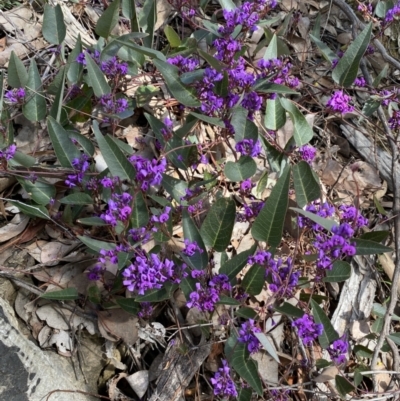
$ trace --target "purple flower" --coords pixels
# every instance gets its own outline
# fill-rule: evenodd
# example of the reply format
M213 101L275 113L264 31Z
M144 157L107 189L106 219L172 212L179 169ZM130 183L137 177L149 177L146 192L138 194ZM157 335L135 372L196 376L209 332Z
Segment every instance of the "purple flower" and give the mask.
M104 94L106 95L102 95L99 99L99 103L101 107L102 106L103 109L106 114L118 114L124 112L128 107L128 101L124 98L114 99L112 95L110 94Z
M14 105L19 103L23 103L25 95L26 95L25 90L25 89L21 87L21 88L12 89L5 92L4 97L7 103Z
M331 344L327 350L329 353L333 361L337 364L341 364L345 362L346 362L346 354L348 350L348 342L344 340L344 336L340 339L336 340Z
M315 157L317 150L312 146L308 144L304 145L299 148L299 152L301 156L301 158L309 164L311 164Z
M3 158L7 160L11 160L14 156L17 149L17 147L15 144L11 144L11 145L4 149L0 151L0 158Z
M387 11L384 21L386 25L387 24L394 21L394 19L400 16L400 2L398 2L395 6Z
M190 57L183 57L182 55L178 55L174 57L172 57L167 59L168 63L177 66L180 72L182 73L186 72L190 72L196 69L199 65L199 64L198 60L196 60Z
M253 333L260 333L261 329L255 325L254 319L249 319L248 321L242 324L239 330L239 335L238 340L239 342L247 344L247 348L250 353L254 353L259 351L261 347L261 344L258 339Z
M400 110L394 110L391 117L388 120L389 125L392 130L398 130L400 127Z
M196 241L191 242L189 239L185 239L184 241L185 247L182 251L185 255L190 257L194 256L196 252L203 253L203 249L200 248Z
M314 322L312 317L305 313L302 318L299 318L293 321L292 326L297 328L300 337L305 345L310 345L317 337L323 333L323 325L318 323L318 324Z
M170 217L169 214L171 210L171 207L167 206L166 205L164 212L162 213L158 216L153 215L151 219L152 222L157 222L161 224L163 224L168 221Z
M113 78L118 75L126 75L128 71L128 64L124 62L120 62L117 58L116 56L115 56L110 59L104 62L101 62L100 65L101 70L107 75Z
M111 198L108 202L108 209L103 213L100 216L104 221L114 227L116 226L118 221L127 222L130 217L132 210L131 206L132 200L132 196L128 193L124 193L120 194L116 193L112 193Z
M134 155L129 158L131 163L132 163L136 170L136 175L135 180L139 183L142 190L147 191L150 185L157 185L161 184L162 178L162 174L166 171L167 163L166 159L162 158L159 160L155 159L151 160L146 159L141 156Z
M210 379L212 385L214 389L214 395L217 396L228 397L232 396L233 397L237 397L238 395L234 382L230 375L230 369L228 365L226 360L222 360L223 366L215 373L214 377Z
M244 192L250 192L251 190L251 189L256 185L252 183L251 179L249 179L242 181L242 183L240 185L240 189Z
M90 157L85 154L83 154L78 158L73 159L72 163L71 163L76 172L75 174L71 174L67 176L67 180L65 180L65 184L70 188L72 188L82 183L84 177L84 173L90 168L89 158Z
M360 87L364 87L366 86L366 82L364 77L357 77L354 82L354 85Z
M338 112L342 114L344 114L350 112L354 110L354 106L350 105L351 98L350 96L346 94L341 90L340 90L333 93L332 97L328 100L327 104L327 108L332 112Z
M138 316L143 319L150 318L153 312L153 308L150 302L144 302L140 303L141 310L138 312Z
M235 147L236 151L242 153L240 154L245 155L253 157L257 157L261 153L262 147L261 149L261 144L259 140L255 141L252 139L244 139L244 140L237 142L236 146Z

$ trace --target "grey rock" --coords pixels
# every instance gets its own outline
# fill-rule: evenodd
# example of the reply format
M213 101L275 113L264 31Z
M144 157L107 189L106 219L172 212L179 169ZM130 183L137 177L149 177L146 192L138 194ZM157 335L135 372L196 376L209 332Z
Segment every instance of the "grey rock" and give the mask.
M0 400L15 401L43 401L52 390L62 390L53 393L49 399L51 401L95 401L97 398L82 394L74 391L93 392L93 387L86 384L83 379L76 380L74 370L69 359L60 356L52 352L42 350L24 336L18 328L18 322L11 307L4 299L0 298ZM61 392L65 389L69 392Z

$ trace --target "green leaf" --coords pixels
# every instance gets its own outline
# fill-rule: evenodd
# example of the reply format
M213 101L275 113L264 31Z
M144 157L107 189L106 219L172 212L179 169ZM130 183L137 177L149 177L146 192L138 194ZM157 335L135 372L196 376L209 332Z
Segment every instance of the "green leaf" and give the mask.
M152 85L142 85L137 88L137 89L135 93L136 103L137 107L143 107L160 91L159 88L156 87Z
M314 299L311 299L312 313L314 317L315 322L323 325L323 333L319 336L319 340L320 344L323 349L327 349L331 343L339 338L339 337L332 324L329 319L325 313Z
M248 115L248 110L240 106L235 106L232 110L231 124L235 132L235 141L238 142L244 139L245 137L247 117Z
M102 14L97 22L95 30L96 34L106 39L110 36L111 32L114 28L118 22L119 14L120 0L113 0Z
M177 286L178 285L165 285L163 288L159 289L151 290L147 291L144 295L141 295L136 297L136 301L141 302L160 302L170 298L171 294L176 290Z
M43 36L48 42L52 44L59 45L64 41L66 34L66 27L62 10L60 5L58 3L54 8L46 3L44 11L42 30Z
M296 198L297 204L302 208L315 199L319 198L320 194L320 188L318 178L308 163L304 161L300 161L299 163L293 166L293 175Z
M102 249L107 250L114 250L117 246L113 243L102 241L96 240L86 236L79 236L78 234L77 238L89 248L97 252L98 252Z
M368 98L362 108L362 114L367 117L369 117L373 115L376 110L380 107L381 103L381 101L380 100L376 100L372 98Z
M80 158L80 153L76 146L72 142L67 132L53 117L49 116L47 122L48 132L56 155L62 167L72 167L72 162L74 158Z
M138 228L145 227L149 220L149 214L145 200L141 191L138 191L134 197L131 218L131 224L133 228Z
M226 274L229 278L231 282L235 280L237 275L244 268L247 263L249 256L253 255L257 248L257 244L254 244L251 248L238 254L223 264L222 265L219 271L220 274Z
M93 285L89 286L88 291L88 297L90 301L91 302L98 305L101 303L101 295L99 287L94 283Z
M140 15L139 21L140 27L149 35L145 38L143 38L143 45L149 48L153 48L153 42L155 27L157 19L157 2L153 0L145 0Z
M191 242L195 241L200 248L204 252L200 253L198 250L192 257L188 257L183 254L182 255L186 263L195 269L202 270L206 268L208 264L208 256L207 251L202 238L198 229L186 209L184 209L182 216L182 226L185 240L189 240Z
M333 60L338 59L338 56L323 42L312 34L309 35L312 40L317 46L323 56L328 62L332 63Z
M183 181L167 175L163 173L163 177L162 184L165 189L175 200L178 204L182 204L181 198L185 196L186 194L186 190L188 187L187 181Z
M255 332L254 334L262 345L266 352L274 359L280 364L280 361L274 346L270 340L264 333L260 332L259 333Z
M237 8L233 1L231 0L219 0L219 2L223 10L232 11L236 9Z
M205 115L194 112L191 112L188 114L200 120L210 124L211 125L219 126L220 127L225 128L225 123L219 118L214 117L210 117Z
M127 158L124 154L111 138L104 136L100 131L98 122L95 119L93 122L93 129L98 145L106 163L111 173L115 177L120 177L123 181L124 179L131 180L134 178L136 174L134 168Z
M108 136L121 150L129 155L133 155L135 152L131 146L125 142L117 138L112 136Z
M220 198L213 204L206 217L201 227L200 233L206 246L214 248L218 252L223 252L230 243L235 219L235 214L236 210L235 203L232 199L226 198Z
M278 84L272 83L271 83L269 79L263 79L256 81L252 89L258 92L265 93L274 93L278 94L295 95L299 95L299 92L296 91L286 86Z
M286 114L285 110L281 105L279 97L275 99L268 99L267 102L265 115L264 124L267 129L273 130L277 130L282 127L283 127L286 121Z
M238 392L238 400L236 401L251 401L252 393L252 389L250 388L240 388Z
M248 156L241 156L237 162L228 161L225 166L224 171L225 176L231 181L236 182L242 181L253 176L255 174L257 167L256 163L252 157Z
M31 205L24 202L17 201L9 199L2 199L8 201L13 205L17 207L24 214L31 217L37 217L45 219L51 220L48 211L44 206L40 205Z
M263 390L261 381L258 374L257 365L255 361L251 358L246 344L238 343L234 349L231 364L233 368L238 374L241 377L256 391L259 396L263 395Z
M258 264L253 264L250 268L245 275L242 282L242 287L244 288L245 292L251 295L258 295L261 291L264 285L265 281L265 267Z
M63 100L64 96L65 82L66 71L64 68L62 71L62 77L61 82L57 90L56 96L52 105L50 111L49 115L53 117L53 118L62 125L61 116L63 109ZM64 112L65 114L65 109Z
M90 139L87 138L81 134L77 132L73 131L67 131L70 138L76 140L82 148L85 153L92 158L93 154L94 156L95 148L93 144Z
M156 67L164 77L167 86L173 96L181 103L185 106L190 107L199 107L201 104L198 99L194 96L193 92L186 87L180 80L177 67L166 62L156 59L152 61Z
M42 92L42 84L41 79L36 63L34 59L32 59L28 72L28 79L26 85L26 94L25 99L28 99L23 106L22 110L24 115L28 120L33 121L39 121L45 118L47 110L46 100L45 99Z
M19 165L29 168L33 166L36 162L36 159L33 157L18 151L16 151L12 161L17 163Z
M278 50L278 38L276 34L274 34L264 54L263 59L266 60L275 59L279 57Z
M355 388L353 384L349 382L349 380L339 375L335 375L335 381L336 387L340 395L345 398L347 394L355 390Z
M338 260L333 263L332 268L331 270L326 270L326 275L323 280L325 282L341 282L347 280L351 275L351 268L350 264L344 261Z
M336 66L332 73L332 77L335 82L342 86L347 87L351 86L357 76L359 64L370 41L372 29L372 23L371 21L350 45L345 53Z
M364 255L379 254L389 252L393 252L393 248L383 245L374 241L367 240L363 239L353 239L352 242L355 242L356 246L356 255Z
M254 238L259 241L265 241L271 246L278 246L281 241L286 214L289 200L288 196L290 177L290 167L288 164L283 171L279 179L271 192L270 196L266 201L264 206L255 220L251 232Z
M60 203L64 204L79 205L89 205L94 203L93 199L92 198L89 194L80 192L76 192L60 199Z
M28 73L23 63L17 56L13 50L11 54L7 71L8 75L7 79L8 83L12 88L16 88L25 87L28 81Z
M378 87L382 79L387 77L388 72L389 68L389 64L385 64L384 68L383 68L379 74L374 80L372 84L373 87L376 88ZM378 5L383 3L381 2Z
M131 25L131 31L134 32L138 32L140 29L138 22L135 0L122 0L122 13L124 17L130 19Z
M324 359L317 359L315 365L316 368L319 369L323 369L329 366L331 366L332 362L328 361Z
M70 82L74 84L78 83L79 80L81 76L83 69L83 65L77 62L76 60L79 54L82 53L82 43L80 33L79 33L74 47L71 51L71 52L68 58L67 68L67 78Z
M96 63L92 58L88 52L85 56L86 61L86 65L88 73L88 85L93 88L93 91L96 97L100 97L111 92L111 89L103 73L99 67Z
M134 315L137 315L141 308L140 305L135 299L131 298L120 298L116 299L117 304L125 311Z
M326 229L327 231L331 231L333 226L335 226L338 224L333 220L332 220L320 217L315 214L298 208L293 208L292 206L291 210L293 210L306 217L318 224L322 227Z
M79 299L79 295L76 288L68 288L61 290L57 291L53 291L47 292L41 295L40 297L45 299L58 300L64 301L73 300Z
M40 205L45 205L49 204L50 199L54 198L56 194L56 190L55 186L41 179L36 180L34 183L29 180L22 178L17 177L18 181L32 199L35 202Z
M212 67L219 72L222 72L226 67L226 65L219 60L214 57L208 53L200 49L197 50L200 56Z
M383 241L389 236L390 232L388 231L383 230L381 231L373 231L362 234L360 238L366 240L374 241L375 242L379 242Z
M229 297L225 295L221 295L217 304L229 305L234 306L239 306L240 304L241 303L237 300L233 298Z
M304 316L305 312L304 310L298 308L287 302L285 302L280 306L275 306L275 311L279 312L287 316L295 317L297 318L301 318Z
M150 57L160 59L158 60L166 61L166 59L165 55L161 52L153 49L138 45L134 43L129 43L125 41L122 41L118 39L115 39L115 42L120 42L124 45L140 53Z
M315 38L320 39L320 29L321 17L321 13L318 13L316 18L314 22L314 26L311 33Z
M293 132L295 142L298 147L307 144L312 138L314 134L312 129L303 115L298 109L293 102L287 99L281 98L280 100L283 107L289 113L291 118L294 125L294 134Z
M166 25L164 29L164 33L172 49L180 46L181 45L181 41L179 36L174 29L170 25Z
M257 312L253 309L249 307L242 307L235 311L235 315L239 317L242 317L248 319L255 319L257 316Z
M84 225L93 226L104 226L108 225L104 220L99 217L97 217L93 216L95 217L90 217L82 218L78 219L77 222Z

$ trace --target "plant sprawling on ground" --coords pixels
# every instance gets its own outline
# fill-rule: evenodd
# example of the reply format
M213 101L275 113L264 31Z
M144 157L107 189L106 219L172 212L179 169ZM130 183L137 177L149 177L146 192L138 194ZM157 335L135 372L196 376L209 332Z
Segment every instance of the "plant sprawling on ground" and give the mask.
M185 1L173 2L179 19L191 33L185 37L166 25L163 45L155 45L152 1L146 1L138 20L134 2L122 0L122 13L132 32L117 37L112 34L120 13L120 0L111 2L96 25L97 44L87 48L78 36L74 49L64 47L65 24L60 6L45 6L43 35L57 50L53 78L42 82L40 69L34 57L28 67L13 53L5 82L1 81L1 159L4 172L15 176L29 195L29 200L6 199L30 217L44 219L85 244L98 261L85 271L89 280L88 298L100 308L121 307L145 320L153 320L180 290L185 298L184 313L196 307L205 324L202 331L203 341L224 343L215 371L204 370L202 377L217 398L248 400L256 394L280 401L295 398L299 389L293 378L295 374L307 383L319 369L336 365L335 383L339 396L360 396L369 390L362 372L368 370L368 348L361 357L352 352L353 345L347 331L337 332L331 324L328 285L347 280L352 273L351 257L391 251L381 243L385 233L364 234L370 223L360 208L360 193L344 199L323 187L318 176L315 115L323 118L373 120L376 112L385 110L389 129L396 133L400 126L398 91L394 86L382 85L383 73L372 82L358 70L365 64L366 57L376 51L372 41L400 17L400 6L381 1L376 9L369 3L359 3L356 16L368 24L337 54L325 42L320 16L316 18L310 35L319 63L325 66L331 89L318 91L319 84L303 80L300 69L303 58L291 50L285 40L285 32L271 29L280 19L281 4L275 0L246 1L237 6L229 0L220 1L222 9L203 1L196 7ZM55 156L52 170L60 180L54 184L36 165L39 155L19 152L14 140L13 120L21 113L32 122L45 125ZM254 355L265 351L280 365L278 350L282 347L295 358L289 366L279 365L279 386L260 377ZM120 128L139 120L149 129L128 144ZM247 236L247 246L232 252L232 241L239 226ZM81 295L72 287L53 294L53 299L78 299ZM295 29L302 15L299 10L286 15L286 29ZM286 332L284 344L273 344L271 333L279 326ZM290 125L291 133L282 144L278 131ZM363 108L359 108L358 93L371 94ZM263 38L255 48L250 39L260 31ZM133 83L137 86L134 96L127 96L126 87ZM160 95L166 99L150 107L151 100ZM55 18L58 30L45 22ZM316 92L325 101L311 100ZM302 387L316 391L312 383Z

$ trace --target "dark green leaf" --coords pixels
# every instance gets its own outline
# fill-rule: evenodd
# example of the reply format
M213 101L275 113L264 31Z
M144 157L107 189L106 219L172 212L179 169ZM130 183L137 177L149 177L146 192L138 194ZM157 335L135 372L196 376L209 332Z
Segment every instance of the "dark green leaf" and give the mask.
M318 39L320 39L320 31L321 17L321 13L318 12L317 16L314 22L314 26L311 32L312 35Z
M94 155L95 149L94 145L93 144L90 139L87 138L81 134L77 132L73 131L67 131L70 138L75 139L83 149L83 150L87 155L91 157Z
M257 248L257 244L254 244L251 248L238 254L228 261L221 265L219 272L222 274L226 274L229 278L231 282L232 282L244 267L247 263L249 256L253 255Z
M324 279L322 280L325 282L341 282L347 280L351 275L351 268L350 264L344 261L338 260L334 262L331 270L326 270L326 275Z
M16 151L16 152L12 161L19 165L29 168L33 166L36 162L36 159L33 157L23 153Z
M225 176L231 181L236 182L242 181L247 179L251 177L255 174L257 167L256 163L252 157L248 156L241 156L237 162L228 161L225 166L224 171Z
M86 236L77 236L80 240L83 243L89 248L97 252L98 252L102 249L107 250L114 250L116 247L116 245L112 243L103 241L96 240Z
M374 241L367 240L363 239L355 239L351 241L356 243L356 255L364 255L379 254L393 251L393 248L383 245Z
M182 255L184 258L185 262L195 269L202 270L206 268L208 264L208 256L207 251L202 238L199 231L197 227L190 216L187 210L185 209L182 215L182 226L184 235L184 239L194 243L194 240L203 252L196 251L196 252L193 256L189 257L183 254Z
M76 288L68 288L61 290L57 291L53 291L47 292L41 295L41 298L55 300L60 300L64 301L73 300L79 299L79 295Z
M333 60L338 59L338 56L323 42L318 38L311 34L309 35L312 40L317 46L323 56L328 62L332 63Z
M342 397L346 397L346 393L347 394L355 390L355 388L353 384L349 382L349 380L339 375L336 375L335 377L335 381L336 387L339 393Z
M267 48L263 57L264 60L275 59L279 57L278 46L278 38L276 34L274 34Z
M332 77L335 82L342 86L347 87L351 86L357 76L359 64L365 52L370 41L371 34L372 28L372 23L371 21L350 45L343 56L339 61L332 73Z
M368 348L368 347L358 344L354 346L353 351L356 355L357 357L362 358L371 358L373 354L373 351Z
M190 107L198 107L201 105L198 99L194 95L191 90L186 87L181 83L177 67L160 60L155 59L153 62L157 69L160 71L164 78L168 88L173 96L181 103L185 106Z
M124 154L115 143L112 139L107 136L103 136L103 135L100 131L98 122L95 119L93 122L93 129L98 145L106 163L111 173L115 177L120 177L123 181L123 179L132 180L135 176L135 171L132 165Z
M73 159L80 157L80 153L76 146L72 142L67 132L53 117L49 116L47 122L48 131L54 150L59 161L62 167L72 167L72 163Z
M167 175L163 173L163 179L162 184L167 192L180 204L182 203L181 198L185 196L186 194L186 190L188 186L187 182L183 181Z
M79 33L74 47L71 51L71 52L68 58L67 69L67 78L71 83L76 84L79 80L83 70L83 65L77 62L76 60L78 56L82 51L82 45L80 33Z
M100 68L92 58L88 52L85 56L86 61L86 65L88 73L88 85L93 88L93 91L96 97L100 97L111 92L111 89L103 73Z
M95 217L90 217L82 218L78 219L77 222L84 225L93 226L103 226L108 225L104 220L99 217L97 217L93 216Z
M54 198L56 194L56 190L55 186L41 179L36 180L34 183L32 181L22 178L16 178L31 198L35 202L40 205L46 205L49 203L50 199Z
M219 2L223 10L232 11L236 9L237 7L232 0L219 0Z
M238 343L234 349L231 363L233 368L257 393L260 397L263 393L262 384L258 374L257 365L255 361L251 358L247 349L247 345L245 344Z
M88 289L88 297L90 301L91 302L98 305L99 304L101 303L101 297L100 288L95 284L91 285L90 285Z
M51 107L49 115L62 125L61 117L62 113L62 110L65 114L65 110L63 110L63 102L64 97L65 81L66 71L64 68L62 71L62 78L59 87L58 87L54 101Z
M244 139L245 137L246 128L247 122L248 110L240 106L235 106L232 110L231 124L234 129L235 133L235 141L238 142Z
M320 196L320 189L319 182L318 178L308 163L304 161L300 161L299 163L293 166L293 175L296 198L297 204L302 208L312 201L316 199Z
M24 202L16 201L8 199L9 202L15 206L24 214L33 217L37 217L50 220L50 216L49 215L48 210L41 205L30 205Z
M238 394L238 401L251 401L252 393L252 389L250 388L240 388Z
M389 64L385 64L384 68L381 71L378 75L374 80L372 84L373 87L376 88L378 87L382 79L386 78L388 73L389 68ZM384 2L379 2L378 5L383 3Z
M135 152L131 146L125 142L117 138L112 136L108 136L121 150L129 155L133 155Z
M331 231L333 226L336 226L337 224L334 220L330 220L325 218L320 217L313 213L297 208L291 208L289 209L293 210L306 217L318 224L322 227L326 229L327 231Z
M141 302L160 302L164 300L169 299L174 290L176 290L177 286L178 285L168 285L170 286L165 285L164 287L160 289L152 290L147 291L144 295L141 295L136 297L136 301Z
M138 228L145 227L149 220L149 213L143 195L141 191L138 191L134 197L131 218L131 223L133 228Z
M237 300L233 298L229 297L225 295L221 295L219 300L217 303L219 304L235 306L239 306L240 304L241 303Z
M120 42L124 45L140 53L150 57L154 57L160 60L165 61L166 61L166 56L165 58L164 54L157 50L138 45L134 43L130 43L125 41L120 41L119 39L115 39L116 42Z
M371 117L380 106L382 101L371 98L370 98L368 99L367 99L362 109L362 114L367 117Z
M225 124L220 118L212 117L193 112L190 112L189 115L191 115L198 119L208 123L211 125L219 126L220 127L225 128Z
M323 369L331 365L331 362L328 361L324 359L317 359L315 365L318 370L321 369Z
M258 264L253 264L247 272L243 279L242 284L243 289L244 288L245 292L251 295L258 295L261 291L264 285L265 281L265 267Z
M137 88L135 95L137 107L142 107L148 103L149 102L150 102L153 97L160 92L159 88L156 87L152 85L142 85Z
M201 227L201 235L206 246L212 247L218 252L224 251L231 241L231 237L235 220L235 214L236 210L235 203L232 199L224 198L220 198L213 204L206 217Z
M138 22L137 15L135 0L122 0L122 13L124 17L130 19L131 25L131 31L134 32L138 32L140 29Z
M286 86L278 84L272 83L271 83L269 79L268 79L257 80L253 87L253 90L263 93L273 93L280 94L293 95L297 95L300 93Z
M157 2L153 0L145 0L143 6L140 16L139 22L140 26L148 35L146 38L143 38L143 45L149 48L153 48L153 40L155 28L157 17Z
M254 309L247 307L242 307L235 311L235 315L239 317L241 317L249 319L254 319L257 317L257 313Z
M277 306L274 308L276 311L288 316L299 318L303 317L305 313L305 311L296 307L291 304L287 302L284 302L281 306Z
M59 45L64 41L66 34L66 27L62 10L60 5L58 3L54 8L46 3L44 11L42 30L43 36L48 42L52 44Z
M267 129L273 130L277 130L282 127L283 127L286 121L286 114L285 110L281 105L279 97L275 99L268 99L267 102L265 115L264 124Z
M108 6L106 10L102 14L97 22L95 30L96 34L106 39L110 36L111 32L118 22L119 14L120 0L113 0Z
M283 171L280 177L271 192L270 196L266 201L264 206L255 220L251 232L253 236L256 240L267 242L271 246L278 246L281 241L288 204L288 196L290 177L290 166L288 165Z
M31 121L39 121L45 118L47 110L46 100L45 99L42 92L42 84L41 79L36 63L34 59L32 59L28 72L28 79L26 85L26 95L25 99L27 99L23 107L23 113L26 118Z
M164 33L172 49L180 46L181 45L181 41L179 36L174 29L170 25L166 25L164 29Z
M314 317L315 322L323 325L323 333L319 336L319 340L320 344L323 349L327 349L331 343L339 338L339 337L333 326L331 322L325 313L314 299L311 299L312 313Z
M116 299L117 304L125 311L134 315L137 315L141 308L140 305L135 299L131 298L120 298Z
M384 231L373 231L362 234L360 238L366 240L375 241L373 242L378 242L378 243L385 240L389 235L390 234L389 231L388 231L382 230Z
M314 134L312 129L303 115L298 109L293 102L287 99L281 98L280 100L283 107L290 115L294 126L294 131L293 133L295 142L298 147L307 144L312 138Z
M85 193L77 192L72 194L71 194L61 199L60 198L60 203L64 204L79 205L86 205L93 204L94 202L92 198L89 194Z
M23 63L17 56L14 51L11 51L11 54L7 71L8 75L7 79L8 83L12 88L16 88L25 87L28 81L28 73Z

